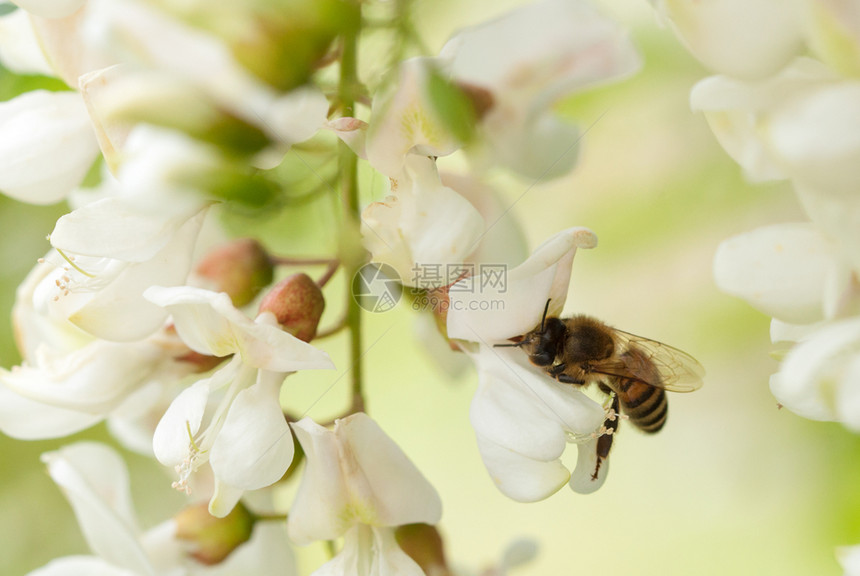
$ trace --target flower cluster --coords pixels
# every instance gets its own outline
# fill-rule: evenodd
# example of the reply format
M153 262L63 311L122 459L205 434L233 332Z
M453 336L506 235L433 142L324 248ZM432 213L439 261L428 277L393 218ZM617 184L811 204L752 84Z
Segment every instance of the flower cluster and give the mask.
M507 171L535 182L568 174L576 162L580 130L552 110L557 100L592 86L626 77L639 69L639 56L622 28L582 0L543 0L453 35L437 55L403 59L388 78L362 78L356 63L367 21L361 11L396 5L390 17L397 54L421 45L401 13L407 3L302 0L175 4L145 0L18 0L0 3L0 60L7 69L44 85L0 103L0 192L23 203L69 205L49 236L51 247L20 286L12 314L22 365L0 371L0 432L19 439L60 438L102 423L123 447L153 457L173 473L173 486L191 497L188 508L148 532L139 530L129 495L128 474L119 456L105 445L77 442L43 457L77 517L93 555L62 558L31 574L293 574L292 546L342 539L342 548L313 574L449 574L436 528L442 513L440 496L394 441L364 411L360 307L350 298L343 320L321 330L331 278L341 270L346 280L368 260L387 265L436 305L438 331L477 365L479 384L470 411L480 455L500 492L520 502L544 499L566 484L584 494L600 487L609 466L591 478L605 409L577 389L554 381L529 364L522 353L493 347L538 325L547 300L556 315L564 307L575 251L597 245L593 232L576 227L554 234L528 258L520 230L485 175L490 170ZM294 196L289 158L304 155L336 159L343 204L331 214L326 234L336 238L318 258L300 258L252 225L239 232L225 225L225 215L239 213L255 222L290 209ZM281 406L282 385L296 371L336 369L321 340L346 328L352 343L352 406L325 425ZM358 163L389 183L386 198L360 207ZM297 493L287 513L269 496L302 465ZM491 287L492 265L511 264L504 288L466 295L465 283ZM320 182L302 197L331 204L331 182L317 173ZM578 443L579 456L572 474L560 460L568 443ZM462 156L469 170L440 171L438 158ZM529 551L503 560L500 572L532 556ZM317 279L290 268L328 267ZM432 268L443 273L415 277Z
M794 343L771 382L772 391L782 405L808 418L840 421L853 430L860 430L860 415L852 398L856 393L857 335L860 276L860 201L857 190L860 141L857 137L860 114L860 85L855 78L860 57L860 33L850 15L857 12L857 2L802 2L790 10L781 4L764 0L745 4L745 24L765 33L739 35L731 3L718 7L656 2L658 12L670 22L693 54L720 74L704 79L693 88L690 99L693 109L703 112L718 141L753 181L788 180L809 221L775 224L728 239L719 247L714 264L715 281L723 291L741 297L773 318L771 336L774 343Z
M812 0L788 4L766 0L746 2L693 3L654 1L658 13L675 31L694 56L718 74L696 83L690 95L692 108L703 113L719 143L753 182L787 180L807 216L807 221L773 224L727 239L720 246L714 259L714 277L722 291L742 298L772 318L771 335L773 343L787 350L769 385L779 404L806 418L840 422L853 431L860 431L860 212L860 173L860 82L856 79L860 68L860 2ZM848 553L845 564L848 571L854 557ZM744 18L735 16L742 8Z

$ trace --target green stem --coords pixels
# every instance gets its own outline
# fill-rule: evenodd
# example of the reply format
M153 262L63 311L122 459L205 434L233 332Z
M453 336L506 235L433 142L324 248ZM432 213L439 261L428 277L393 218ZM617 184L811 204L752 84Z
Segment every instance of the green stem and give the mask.
M346 325L350 334L350 350L352 407L357 411L364 410L361 310L352 295L352 280L362 263L359 259L349 258L344 260L347 295ZM347 221L347 234L355 233L360 227L360 216L357 155L344 143L340 141L339 148L338 162L342 186L341 193ZM338 92L342 112L344 116L352 116L355 111L355 103L358 85L357 62L358 35L359 30L347 32L342 38L340 72Z

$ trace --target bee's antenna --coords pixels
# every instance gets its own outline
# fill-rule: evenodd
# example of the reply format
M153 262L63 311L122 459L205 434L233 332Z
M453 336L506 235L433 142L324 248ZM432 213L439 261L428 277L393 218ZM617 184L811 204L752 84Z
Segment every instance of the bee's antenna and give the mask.
M521 347L524 341L519 342L507 344L496 344L492 346L494 347Z
M542 318L540 331L543 332L545 327L545 321L548 311L549 305L552 299L548 299L546 303Z

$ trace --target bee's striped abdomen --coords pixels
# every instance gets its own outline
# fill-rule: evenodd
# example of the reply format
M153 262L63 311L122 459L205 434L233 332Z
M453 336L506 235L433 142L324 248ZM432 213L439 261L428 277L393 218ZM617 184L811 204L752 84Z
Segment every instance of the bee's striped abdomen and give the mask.
M630 422L645 432L652 433L659 431L667 420L668 404L665 391L661 389L634 379L619 379L618 386L618 395L623 412L628 416Z

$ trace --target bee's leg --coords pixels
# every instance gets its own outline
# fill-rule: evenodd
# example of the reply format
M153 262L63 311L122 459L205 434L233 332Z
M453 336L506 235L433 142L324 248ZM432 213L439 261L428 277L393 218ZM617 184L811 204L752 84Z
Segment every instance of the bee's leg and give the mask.
M604 389L604 385L599 385L601 389L611 394L612 400L607 416L601 431L601 436L598 438L596 451L597 455L597 461L594 472L592 475L592 480L596 480L602 462L608 457L620 419L619 414L620 405L618 396L610 390Z
M578 380L565 373L567 367L565 363L560 363L554 365L547 369L547 372L553 377L560 382L565 383L578 385L582 385L586 382Z

